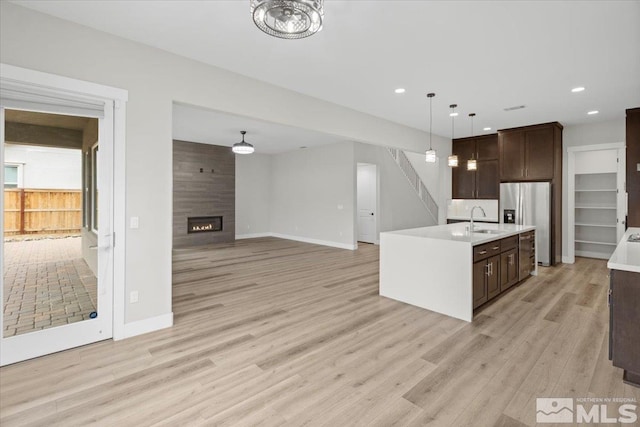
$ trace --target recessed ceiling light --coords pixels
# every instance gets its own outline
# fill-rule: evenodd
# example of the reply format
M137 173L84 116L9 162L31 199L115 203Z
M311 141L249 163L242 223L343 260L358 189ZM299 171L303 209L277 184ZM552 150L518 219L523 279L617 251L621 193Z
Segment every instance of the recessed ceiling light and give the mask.
M483 128L484 131L488 131L491 130L491 127L487 127Z
M576 87L572 89L571 92L575 93L584 91L586 89L583 87Z
M397 94L400 94L405 93L406 90L403 88L398 88L393 91Z
M451 117L456 117L458 116L458 112L453 112L448 115Z
M590 111L586 114L590 115L594 115L599 113L599 111L597 110L592 110L594 111Z

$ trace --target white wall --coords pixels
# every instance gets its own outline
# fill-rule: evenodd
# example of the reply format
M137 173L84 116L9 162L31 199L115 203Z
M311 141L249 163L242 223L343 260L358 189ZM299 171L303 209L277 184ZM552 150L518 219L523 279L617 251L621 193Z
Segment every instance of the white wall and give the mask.
M236 155L236 238L253 237L270 233L271 229L270 221L271 215L271 166L272 156L254 153L250 155Z
M439 224L445 224L447 216L447 204L451 199L452 190L451 179L451 169L447 164L447 158L451 153L451 145L449 140L449 145L443 144L438 144L442 147L436 151L438 155L436 163L427 163L425 160L425 153L417 153L406 151L405 152L410 162L424 183L430 193L438 205L439 211Z
M380 192L378 200L379 205L378 214L378 231L380 232L428 226L436 224L427 210L386 148L367 144L355 143L355 162L377 164L380 183Z
M599 122L585 125L573 126L565 126L563 132L563 194L562 198L563 204L562 209L563 213L562 220L563 224L562 237L562 256L567 258L568 246L568 228L567 185L568 181L567 168L567 147L600 144L624 142L626 129L624 114L620 119L611 121Z
M353 248L355 240L355 205L356 171L353 143L339 143L272 155L271 207L271 230L274 235L293 237L320 242L346 248Z
M32 189L61 189L80 190L82 186L82 154L80 149L68 149L49 147L40 147L24 145L5 144L4 153L4 163L22 163L23 183L22 187Z
M418 152L426 149L427 133L290 91L163 51L43 14L3 1L0 5L0 61L4 63L121 88L130 91L126 112L126 217L139 216L140 229L128 231L126 237L125 295L136 289L139 293L139 302L134 304L126 302L125 322L134 322L171 313L172 165L172 103L178 102L327 133L349 140L396 147Z

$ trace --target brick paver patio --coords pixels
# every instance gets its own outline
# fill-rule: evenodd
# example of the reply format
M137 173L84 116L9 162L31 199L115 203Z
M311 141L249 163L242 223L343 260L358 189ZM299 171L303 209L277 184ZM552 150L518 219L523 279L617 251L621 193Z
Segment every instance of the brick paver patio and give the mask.
M4 242L4 327L3 336L7 337L62 325L88 319L91 312L95 311L97 292L96 279L81 255L81 237L67 237L65 238Z

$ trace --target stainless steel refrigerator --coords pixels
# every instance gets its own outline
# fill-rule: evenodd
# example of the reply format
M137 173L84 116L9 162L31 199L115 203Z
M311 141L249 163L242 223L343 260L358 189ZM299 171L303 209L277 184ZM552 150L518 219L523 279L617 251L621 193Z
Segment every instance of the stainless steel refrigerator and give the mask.
M538 262L547 267L551 264L551 184L547 182L532 182L530 183L506 183L500 184L500 220L504 223L512 223L522 225L536 225L536 241Z

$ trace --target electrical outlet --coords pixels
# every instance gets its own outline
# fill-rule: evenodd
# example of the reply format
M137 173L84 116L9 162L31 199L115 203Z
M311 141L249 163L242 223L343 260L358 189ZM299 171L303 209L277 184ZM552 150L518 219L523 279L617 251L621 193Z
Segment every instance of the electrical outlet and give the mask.
M342 204L338 204L337 207L338 210L343 210L343 208L344 208Z
M131 217L130 220L130 228L133 229L138 229L139 227L139 217L135 216L137 217Z
M139 295L138 291L132 291L130 294L130 303L137 303L139 299Z

